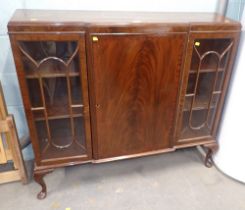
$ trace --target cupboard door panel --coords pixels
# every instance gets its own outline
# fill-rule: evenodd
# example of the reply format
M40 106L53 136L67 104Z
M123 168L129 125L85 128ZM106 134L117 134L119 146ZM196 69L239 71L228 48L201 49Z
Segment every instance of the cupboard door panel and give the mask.
M94 115L96 127L94 133L96 134L94 152L95 158L104 158L135 154L150 151L163 149L171 147L172 135L175 118L175 114L182 62L186 39L186 33L168 33L160 35L134 34L129 35L109 34L94 34L90 36L91 41L93 58L92 63L94 91L95 96L93 101L95 109Z
M186 64L185 74L186 81L183 82L183 95L184 101L183 105L180 105L180 116L178 121L177 140L178 143L187 143L209 141L215 139L217 127L228 83L230 76L233 59L237 45L238 33L192 33L190 36Z
M90 135L90 125L88 107L88 100L86 70L85 41L83 33L79 34L59 34L51 33L47 35L37 34L24 34L12 36L13 50L17 53L16 60L18 75L26 112L37 163L39 165L44 165L74 161L79 161L91 159L92 155Z

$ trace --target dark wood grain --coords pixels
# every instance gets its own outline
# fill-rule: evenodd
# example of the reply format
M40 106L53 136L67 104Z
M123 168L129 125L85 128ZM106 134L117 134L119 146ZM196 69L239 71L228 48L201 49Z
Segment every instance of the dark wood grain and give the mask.
M186 37L185 33L173 33L161 35L101 35L97 34L98 42L94 42L92 46L93 50L93 68L95 92L95 104L96 110L97 138L93 140L98 142L98 158L104 158L125 155L134 154L147 151L158 150L170 147L170 142L172 138L172 131L175 117L175 113L182 60L185 47Z
M209 148L206 158L206 164L211 163L212 154L217 146L216 140L224 103L228 88L239 40L241 24L225 17L214 13L172 13L150 12L85 11L17 10L9 22L8 29L24 106L35 156L35 164L34 179L43 187L38 197L43 199L46 195L46 185L43 179L44 175L56 168L72 165L92 162L97 163L156 154L173 151L177 149L202 145ZM194 105L185 103L187 91L189 73L195 75L196 71L192 66L193 56L193 47L195 40L209 39L218 40L223 38L234 41L228 60L228 65L219 72L225 71L224 81L215 113L215 119L210 133L199 134L187 139L180 136L183 113L192 107L197 110L203 110L208 102L205 98ZM19 43L24 41L33 42L41 41L56 42L77 42L79 47L77 59L69 75L61 71L63 68L45 70L42 75L46 78L62 77L64 81L69 76L77 79L76 89L81 91L79 105L83 107L72 111L74 103L68 100L71 96L63 94L62 90L66 89L66 85L61 86L58 92L64 95L58 102L58 106L54 106L50 102L47 107L49 116L42 113L33 114L33 110L41 107L33 107L33 101L45 97L45 93L39 90L35 84L27 85L28 81L40 79L37 73L26 71ZM71 123L73 135L61 137L68 130L68 126L58 126L55 130L61 142L75 138L82 139L82 147L75 143L67 149L58 149L43 150L44 141L40 144L39 135L44 129L38 127L35 123L50 120L73 119L79 117L85 120L78 123L78 132L74 136L75 123ZM209 74L215 70L208 68L201 71ZM36 45L32 51L38 55L40 50ZM69 56L68 48L59 49ZM209 45L202 46L203 51L209 51ZM202 84L209 84L210 80L206 79ZM209 62L204 62L204 66L209 66ZM46 139L41 136L42 141ZM70 80L66 80L68 85Z
M93 27L96 30L104 30L104 32L135 32L140 30L145 32L164 31L170 32L171 31L186 31L190 29L194 31L231 30L240 30L241 24L237 22L215 13L179 13L157 12L147 12L113 11L73 11L51 10L28 10L16 10L8 25L9 32L38 31L78 31Z
M52 169L47 169L49 170L44 170L40 171L36 170L34 172L34 179L41 187L41 191L37 194L37 198L40 200L44 199L45 197L46 199L47 193L47 189L46 184L44 180L44 176L52 172L54 170Z
M175 23L180 24L193 22L195 26L201 25L205 25L216 24L216 26L220 24L227 25L239 25L237 22L216 13L194 13L180 12L176 13L162 12L158 12L116 11L86 11L44 10L26 10L28 9L21 10L16 10L16 11L10 21L9 26L27 25L31 25L35 26L39 24L47 25L51 24L55 26L57 23L61 23L61 25L84 25L88 24L103 25L115 25L119 26L121 25L158 23L169 23L173 24Z

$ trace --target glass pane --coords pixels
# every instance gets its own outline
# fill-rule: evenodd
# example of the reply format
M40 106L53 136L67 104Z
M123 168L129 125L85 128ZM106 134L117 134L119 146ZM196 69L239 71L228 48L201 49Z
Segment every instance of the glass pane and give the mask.
M75 133L75 137L76 143L85 148L86 148L85 135L84 119L85 118L79 117L75 118L74 117Z
M81 86L81 82L79 77L72 77L71 79L70 77L71 88L72 104L81 104L83 103L82 100Z
M70 120L69 118L66 119L50 120L49 123L51 135L52 143L55 147L60 148L64 148L69 147L70 144L72 144L72 129L71 125Z
M77 46L77 42L66 42L58 41L60 42L50 41L35 41L31 42L29 41L27 42L19 42L19 46L21 50L22 54L22 59L24 68L27 78L30 78L38 76L46 77L59 76L63 76L67 73L74 75L79 75L79 60L77 50L76 52ZM68 59L72 59L71 61Z
M46 121L41 120L43 121L36 121L35 123L36 127L37 135L39 142L41 152L42 151L44 151L46 146L47 146L49 141L48 142L48 137L47 128L45 122Z
M35 121L45 120L45 115L44 110L33 110L33 114Z
M43 134L44 137L42 139L40 138L42 145L42 149L41 153L42 155L42 159L62 158L72 156L77 156L86 155L85 131L84 126L84 121L82 117L79 117L72 120L74 124L73 125L74 127L71 126L71 119L67 119L51 120L49 121L49 125L51 136L51 141L49 145L48 140L48 138ZM44 131L40 131L38 132L42 132ZM73 134L74 131L74 136Z
M27 83L29 94L31 105L33 107L42 107L43 105L41 98L41 92L38 79L31 79L33 80L28 80Z
M193 47L193 51L187 87L185 100L182 117L182 128L180 138L185 139L197 137L207 136L211 135L212 129L214 122L216 111L222 91L225 74L232 45L232 39L195 39Z
M69 115L69 102L68 93L67 82L66 78L58 77L60 78L49 78L43 79L43 86L44 90L46 107L47 107L48 116L52 117L53 116L65 115Z
M85 134L83 114L83 104L79 64L78 43L73 41L69 41L65 42L61 41L34 41L30 42L19 42L26 79L30 100L32 113L34 118L39 145L42 159L47 159L60 158L72 156L81 156L86 155Z
M195 92L196 98L196 103L199 103L199 101L205 102L209 102L210 99L213 91L213 89L212 85L214 84L216 75L215 73L204 73L200 75L199 78L197 85L196 94Z
M189 96L185 98L184 109L184 111L190 111L191 109L198 110L203 109L207 109L209 104L209 101L203 100L197 100L193 101L193 96ZM213 94L210 104L210 107L213 108L217 106L219 100L220 94ZM192 104L192 100L193 102L193 107Z
M197 39L194 41L194 45L192 58L190 71L195 72L197 72L201 60L202 60L200 70L203 71L213 71L218 67L220 71L225 69L228 60L229 54L229 50L232 45L232 40L230 39ZM219 65L219 56L221 57L221 61Z
M72 110L74 118L75 117L82 116L83 112L83 107L76 106L78 107L73 107Z
M207 120L207 123L205 123L207 115L208 110L206 109L202 109L200 110L195 110L193 111L191 119L190 118L190 111L187 111L183 112L182 121L181 138L184 139L193 138L197 137L208 136L210 135L213 122L215 114L215 109L211 109L210 112L209 116Z
M195 87L197 76L197 74L189 74L189 76L188 81L186 94L194 94Z
M55 78L48 78L42 79L42 83L44 96L47 115L48 119L54 119L72 116L76 115L82 116L82 110L83 106L82 101L82 96L80 82L80 78L76 77L70 78L71 94L71 108L69 105L69 101L67 85L67 79L62 77ZM42 100L41 92L39 83L38 79L27 80L28 87L30 95L30 99L33 113L35 120L45 119L44 108L45 110ZM72 114L69 113L72 112Z
M209 73L203 73L199 74L198 82L196 82L197 76L197 74L189 74L189 76L186 94L194 94L195 92L195 85L197 85L196 93L197 97L202 97L207 98L212 90L212 85L214 85L216 74L215 72L211 72ZM221 91L224 77L224 72L218 72L217 78L214 91Z

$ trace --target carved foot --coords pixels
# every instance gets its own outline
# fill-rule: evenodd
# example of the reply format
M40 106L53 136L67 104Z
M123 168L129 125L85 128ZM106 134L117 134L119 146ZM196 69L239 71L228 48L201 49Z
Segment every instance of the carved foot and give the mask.
M206 167L211 168L213 166L213 162L212 155L213 153L211 149L208 149L208 151L206 155L204 163Z
M213 165L213 159L212 157L214 153L218 150L218 144L216 143L211 143L213 144L209 144L203 145L204 149L205 147L207 151L206 154L206 156L204 162L205 166L209 168L211 168Z
M37 198L40 200L44 199L47 195L47 188L43 178L46 174L50 173L54 170L50 169L52 170L36 171L34 173L34 179L40 186L41 184L42 189L41 190L37 195Z

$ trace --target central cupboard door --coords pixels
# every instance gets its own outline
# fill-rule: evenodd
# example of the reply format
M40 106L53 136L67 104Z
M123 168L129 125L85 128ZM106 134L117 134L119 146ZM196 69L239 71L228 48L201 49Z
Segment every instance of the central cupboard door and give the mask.
M171 147L173 129L175 122L175 117L182 62L186 40L186 33L144 34L106 34L90 34L92 50L92 91L93 89L91 104L93 108L92 118L93 124L93 139L94 143L93 148L94 158L99 159L130 155L164 149Z

